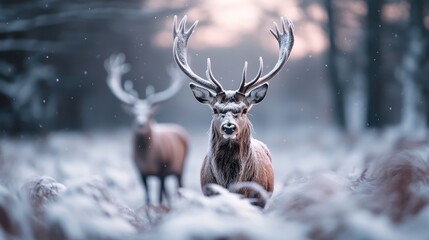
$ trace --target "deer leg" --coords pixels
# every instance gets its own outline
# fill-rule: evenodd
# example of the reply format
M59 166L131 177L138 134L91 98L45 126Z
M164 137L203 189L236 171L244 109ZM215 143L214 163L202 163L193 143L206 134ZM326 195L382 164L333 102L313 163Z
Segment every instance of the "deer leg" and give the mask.
M160 204L162 204L162 198L165 198L168 206L171 206L171 197L167 190L165 183L166 181L166 177L162 177L160 180L161 185L160 194Z
M176 175L178 184L178 188L182 188L183 186L182 175L180 174L178 174Z
M165 178L166 177L162 176L160 178L160 184L159 199L159 203L162 204L163 198L163 194L166 195L165 192Z
M147 180L147 176L145 175L141 175L142 180L145 191L146 204L150 204L150 197L148 184Z

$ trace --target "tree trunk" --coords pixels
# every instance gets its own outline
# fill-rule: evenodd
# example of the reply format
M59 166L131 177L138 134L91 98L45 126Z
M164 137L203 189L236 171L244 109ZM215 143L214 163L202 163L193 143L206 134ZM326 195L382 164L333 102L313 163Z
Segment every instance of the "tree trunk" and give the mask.
M403 101L401 127L404 135L412 137L425 137L421 135L425 133L427 112L427 107L424 102L426 101L425 96L427 90L425 84L426 78L424 74L425 60L425 51L427 49L425 37L425 28L423 20L424 16L424 0L414 0L410 2L410 18L408 24L407 31L406 50L403 57L402 64L398 71L399 75L399 79L403 85Z
M328 16L327 28L328 36L330 47L328 53L328 75L330 84L332 91L334 110L334 114L336 122L339 127L344 130L346 128L344 102L344 88L341 83L338 72L337 58L338 54L338 50L335 39L336 35L335 23L335 19L333 15L333 5L332 0L325 0L324 2L326 11Z
M422 48L418 65L419 72L417 73L418 78L417 80L421 88L421 93L423 97L422 115L424 115L425 127L429 127L429 80L428 76L429 68L429 31L426 29L424 21L425 16L424 12L427 7L428 1L422 0L416 0L414 1L410 0L411 4L410 11L410 16L415 16L413 19L418 29L421 38L422 44Z
M366 27L367 31L366 40L367 64L367 114L367 127L374 128L379 128L383 126L384 120L382 114L381 104L382 92L382 81L380 72L381 62L380 42L382 21L381 20L381 9L383 2L382 0L367 0L367 12Z

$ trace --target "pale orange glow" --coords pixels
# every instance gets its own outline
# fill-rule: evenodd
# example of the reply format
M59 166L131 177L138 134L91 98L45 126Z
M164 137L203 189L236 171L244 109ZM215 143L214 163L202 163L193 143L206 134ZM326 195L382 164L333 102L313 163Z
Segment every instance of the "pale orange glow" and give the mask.
M295 27L295 41L294 48L292 53L291 58L302 58L306 56L323 52L327 48L328 44L326 38L322 37L324 34L322 29L317 27L313 24L308 22L306 23L300 23L299 27ZM271 52L278 52L278 45L274 43L274 41L271 35L268 35L262 39L264 47Z
M429 16L425 16L424 19L424 24L426 29L429 29Z
M173 0L175 1L167 0L151 0L149 1L145 1L143 7L146 9L154 9L154 10L166 8L177 8L185 6L189 4L191 2L188 0Z
M308 7L308 11L311 17L315 20L319 22L325 22L327 19L326 12L322 9L320 5L313 3Z
M307 11L311 19L308 19L303 9L300 8L298 1L285 1L281 0L259 1L237 0L232 1L228 0L218 0L214 1L206 0L195 2L185 13L188 17L188 26L198 18L199 24L190 41L190 48L195 49L224 48L237 46L250 36L260 40L260 47L273 53L277 53L278 47L268 29L273 27L273 20L279 24L280 21L279 16L288 16L295 24L296 30L295 32L296 38L294 50L290 58L298 58L313 54L318 54L322 52L326 49L327 45L326 37L320 23L326 21L326 15L322 8L316 4L310 5ZM170 48L172 43L171 30L172 18L166 18L162 29L155 33L153 39L153 44L158 47L165 48ZM191 3L186 0L175 1L159 0L148 0L144 7L153 9L169 7L173 6L178 7L185 7ZM178 16L180 21L181 16Z
M409 6L408 2L404 1L400 1L396 3L387 3L383 6L382 13L382 17L384 21L390 22L406 20L408 18L409 14Z

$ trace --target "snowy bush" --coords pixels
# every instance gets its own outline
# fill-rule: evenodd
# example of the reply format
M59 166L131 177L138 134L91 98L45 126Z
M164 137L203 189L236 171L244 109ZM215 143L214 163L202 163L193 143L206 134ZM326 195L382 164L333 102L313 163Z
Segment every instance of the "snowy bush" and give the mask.
M50 135L43 141L32 139L3 139L0 143L2 155L2 182L0 188L0 238L35 239L357 239L425 239L429 233L426 226L429 219L429 150L423 141L402 140L396 132L386 132L382 135L370 133L345 141L338 133L324 130L315 135L305 132L288 133L293 141L281 141L282 136L270 135L267 142L273 155L273 164L276 175L275 191L270 198L256 186L244 184L228 190L216 185L208 186L214 195L210 197L203 196L199 187L199 171L204 149L194 148L185 171L185 186L174 199L170 208L164 206L144 205L144 197L141 184L130 156L127 139L131 136L126 132L80 134L76 133L59 133ZM252 205L252 199L245 199L234 192L242 186L255 190L255 195L267 202L265 209ZM201 138L194 138L194 145L199 143Z

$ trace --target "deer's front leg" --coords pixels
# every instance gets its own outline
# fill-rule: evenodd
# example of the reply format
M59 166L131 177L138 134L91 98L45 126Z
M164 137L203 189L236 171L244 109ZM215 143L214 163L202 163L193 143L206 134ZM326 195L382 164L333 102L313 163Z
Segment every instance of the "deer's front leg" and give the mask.
M208 184L218 184L214 175L208 163L207 156L204 160L201 170L200 175L200 180L201 186L203 193L206 196L208 196L215 195L205 187Z

